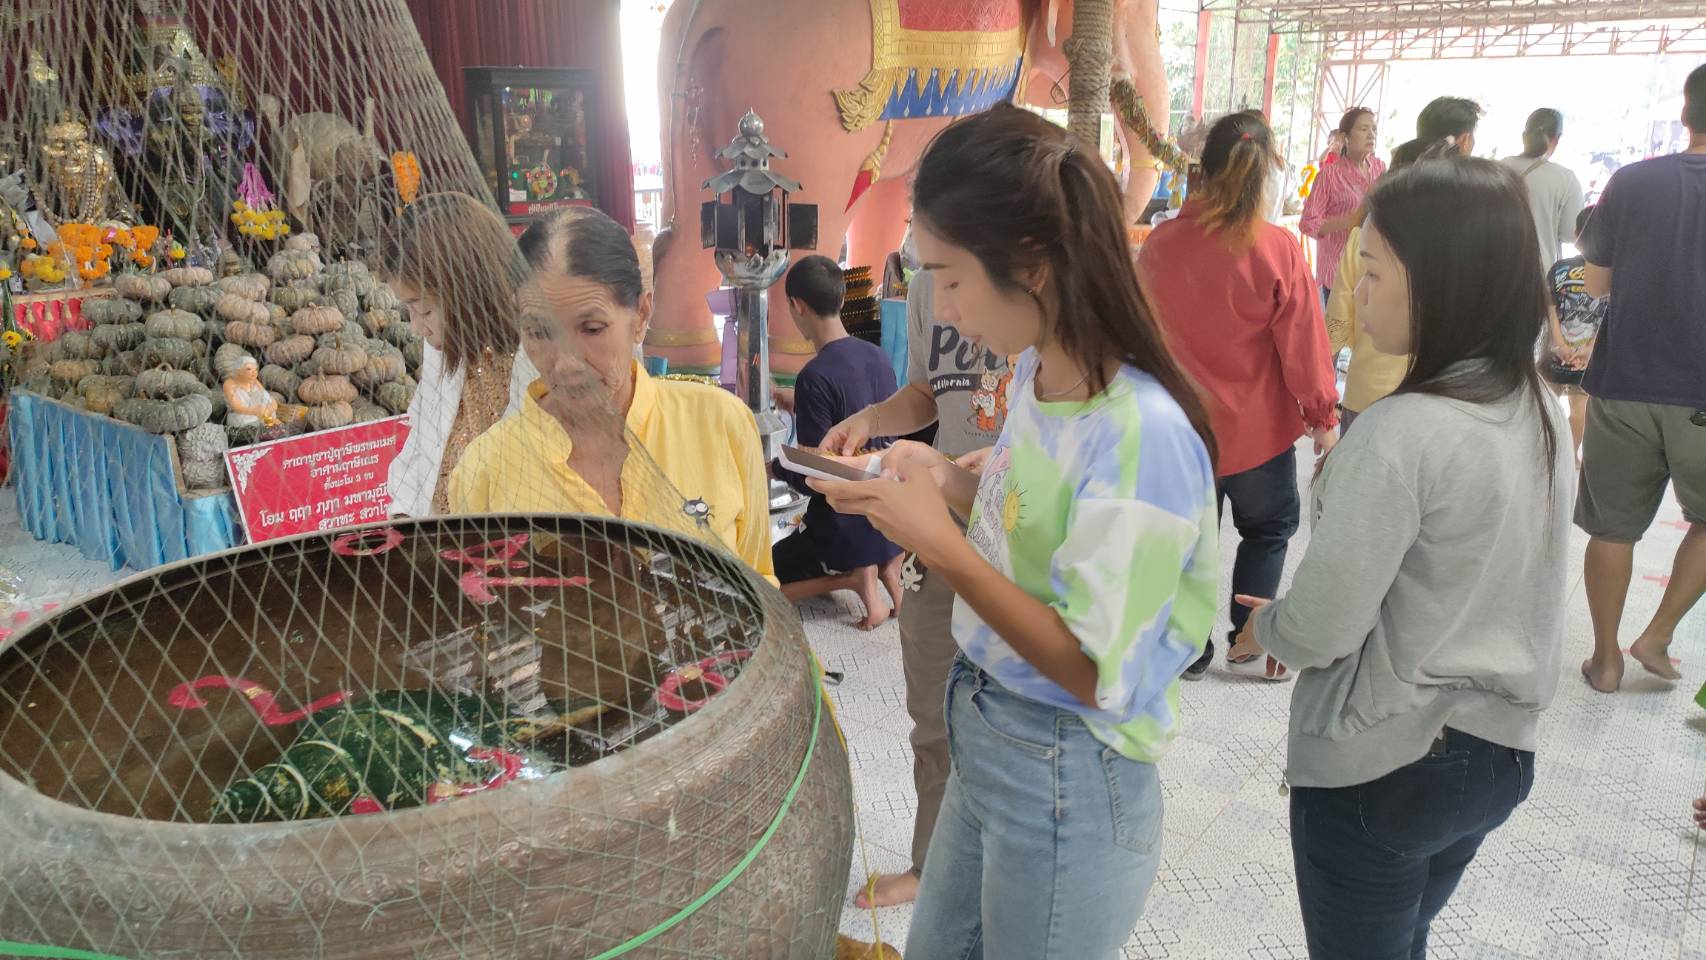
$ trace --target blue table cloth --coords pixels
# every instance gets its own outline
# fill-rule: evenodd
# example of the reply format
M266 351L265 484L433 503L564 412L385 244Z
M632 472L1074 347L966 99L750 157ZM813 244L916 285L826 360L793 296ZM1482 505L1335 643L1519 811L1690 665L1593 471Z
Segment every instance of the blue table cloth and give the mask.
M89 559L107 562L113 571L126 566L140 570L230 548L244 542L234 499L228 491L193 496L180 491L173 471L171 439L28 392L15 390L10 395L9 428L15 485L22 524L36 539L74 545Z
M903 386L908 382L908 331L906 317L906 300L893 298L880 301L881 345L889 357L895 373L897 383Z

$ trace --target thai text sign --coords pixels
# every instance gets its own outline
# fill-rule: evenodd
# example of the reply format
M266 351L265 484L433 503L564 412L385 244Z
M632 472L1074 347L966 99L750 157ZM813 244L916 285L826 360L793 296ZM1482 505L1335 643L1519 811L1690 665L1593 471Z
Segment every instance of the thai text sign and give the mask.
M386 485L389 468L402 447L409 430L408 416L401 416L233 449L225 454L234 496L251 544L293 535L380 521L389 516L390 498Z

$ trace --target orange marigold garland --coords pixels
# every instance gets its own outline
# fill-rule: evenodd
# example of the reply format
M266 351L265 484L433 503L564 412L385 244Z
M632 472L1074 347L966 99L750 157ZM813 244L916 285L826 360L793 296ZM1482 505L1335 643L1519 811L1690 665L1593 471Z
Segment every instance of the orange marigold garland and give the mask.
M418 159L414 153L398 151L392 154L390 160L396 188L400 199L404 205L412 204L418 196L422 183L423 175Z

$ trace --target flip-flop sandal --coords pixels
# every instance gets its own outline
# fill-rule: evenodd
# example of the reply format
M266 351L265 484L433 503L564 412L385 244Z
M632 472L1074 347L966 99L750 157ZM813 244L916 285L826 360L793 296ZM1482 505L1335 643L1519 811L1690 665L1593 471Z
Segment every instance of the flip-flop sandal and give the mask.
M1284 682L1293 679L1293 674L1287 667L1270 655L1260 654L1234 660L1229 658L1226 663L1228 671L1240 676L1257 678L1272 682Z

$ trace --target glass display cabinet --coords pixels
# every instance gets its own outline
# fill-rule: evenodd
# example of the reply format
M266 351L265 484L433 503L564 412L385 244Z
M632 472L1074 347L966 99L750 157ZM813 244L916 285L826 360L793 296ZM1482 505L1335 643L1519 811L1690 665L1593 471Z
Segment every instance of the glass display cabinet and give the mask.
M572 69L475 67L464 70L469 106L469 140L496 202L513 225L558 207L581 205L600 206L604 187L598 169L597 81L593 71Z

